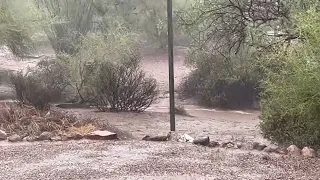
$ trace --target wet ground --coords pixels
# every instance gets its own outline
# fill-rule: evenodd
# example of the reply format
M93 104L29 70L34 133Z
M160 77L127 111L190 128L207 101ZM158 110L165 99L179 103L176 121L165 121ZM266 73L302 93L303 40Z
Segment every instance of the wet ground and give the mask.
M186 143L172 142L165 142L159 143L142 141L141 138L146 135L166 135L169 130L169 121L167 91L168 65L165 51L153 51L147 50L142 65L143 69L158 80L162 94L161 99L150 107L146 112L138 114L134 113L98 113L93 109L74 109L69 112L82 117L94 118L105 121L119 129L132 134L134 139L115 141L83 141L23 143L11 144L4 142L0 143L0 179L12 180L23 179L126 179L234 179L252 180L261 179L269 180L274 179L310 179L315 180L320 178L320 159L294 158L250 150L249 145L254 142L269 144L267 140L263 139L257 126L259 122L257 111L224 111L197 106L192 103L180 102L191 116L176 116L176 125L178 134L186 133L194 137L200 135L209 135L211 140L220 142L233 141L242 143L246 147L241 150L235 149L205 148ZM184 64L185 50L179 49L175 55L176 86L190 71ZM1 68L8 69L14 69L25 68L28 61L21 62L16 60L5 58L0 54L0 60ZM35 60L29 60L30 66L34 65Z

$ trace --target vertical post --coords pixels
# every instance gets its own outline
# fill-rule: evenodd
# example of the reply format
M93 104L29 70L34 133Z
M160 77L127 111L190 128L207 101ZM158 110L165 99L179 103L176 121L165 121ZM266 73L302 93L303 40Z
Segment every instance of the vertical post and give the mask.
M170 98L169 96L170 102L170 129L171 131L175 131L175 109L174 90L174 72L173 53L173 25L172 0L167 0L167 5L168 31L168 48L169 68L169 90Z

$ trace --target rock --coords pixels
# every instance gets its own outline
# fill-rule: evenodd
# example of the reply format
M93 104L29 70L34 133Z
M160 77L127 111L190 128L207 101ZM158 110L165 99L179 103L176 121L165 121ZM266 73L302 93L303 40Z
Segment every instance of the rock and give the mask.
M1 130L0 131L0 141L6 140L8 136L9 135L5 134L7 133Z
M151 136L147 135L143 138L142 139L142 140L149 141L168 141L172 139L172 135L170 131L166 136L160 136L162 135L158 136Z
M271 160L270 156L266 155L263 155L262 158L262 160L267 161Z
M221 147L226 148L231 148L235 147L235 144L232 142L225 142L227 143L223 143Z
M187 134L185 134L181 136L178 140L180 142L191 142L191 144L194 140L194 138L193 138Z
M172 141L178 141L179 140L179 136L178 133L174 132L169 132L167 136L169 136L169 140Z
M301 151L296 145L292 145L287 148L288 154L293 156L297 156L301 155Z
M117 134L112 132L106 131L95 131L91 133L90 134L85 136L87 139L94 140L112 140L117 139ZM168 137L167 138L168 140Z
M206 137L197 137L197 138L193 140L193 144L201 145L206 146L208 146L210 142L210 140L209 136L204 136Z
M38 138L39 141L52 140L50 139L54 136L53 135L51 132L42 132Z
M218 147L219 145L219 143L214 141L212 141L206 146L210 147L215 148L213 147Z
M168 135L166 136L151 136L147 135L143 138L142 139L142 140L149 141L169 141L170 137Z
M304 147L301 151L302 156L307 157L311 157L309 158L316 157L316 155L315 151L311 148L307 147Z
M61 139L61 141L67 141L68 140L68 136L64 135L60 135Z
M60 136L55 136L50 139L53 141L62 141L62 137Z
M32 142L36 141L38 139L34 136L27 136L23 138L23 141Z
M15 134L11 136L8 138L9 143L10 142L18 142L22 140L22 139L19 135Z
M241 149L243 146L243 144L239 142L235 144L235 148Z
M279 154L286 155L288 154L288 152L287 148L278 148L274 151Z
M81 134L77 133L75 134L74 134L67 136L68 139L73 140L80 140L84 138L85 137Z
M253 142L252 148L256 150L260 151L264 150L267 146L266 145L255 142L254 144Z
M269 153L273 153L277 151L278 147L273 145L269 145L271 146L267 146L266 149L265 147L263 151Z

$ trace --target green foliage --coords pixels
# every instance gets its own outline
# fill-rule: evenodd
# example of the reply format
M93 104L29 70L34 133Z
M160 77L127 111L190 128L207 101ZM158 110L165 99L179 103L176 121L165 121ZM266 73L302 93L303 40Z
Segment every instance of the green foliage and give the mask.
M157 1L135 0L122 1L117 0L113 0L105 1L97 0L95 2L95 6L100 16L97 20L98 27L95 29L99 29L106 33L110 28L113 32L113 27L117 27L120 23L124 27L125 27L131 30L131 31L140 35L140 39L144 41L146 45L156 45L161 48L165 48L167 44L167 10L165 1ZM183 32L183 30L179 26L174 27L175 33L175 41L178 46L181 42L189 40ZM186 7L188 0L179 0L174 2L174 10L179 10ZM174 15L174 24L178 25L178 17Z
M120 27L113 32L110 32L105 34L101 34L97 33L88 35L83 41L79 47L79 51L76 55L72 56L66 58L68 62L71 74L71 80L79 96L79 101L86 102L91 101L92 97L90 97L92 89L90 84L96 77L98 69L94 64L99 64L108 62L117 63L130 63L139 64L141 57L141 53L140 53L138 36L135 34L130 32L124 28Z
M34 50L33 42L31 38L34 33L39 26L39 17L38 13L35 9L32 2L28 0L26 1L18 0L6 1L4 0L0 5L0 44L8 46L13 53L18 56L22 57L33 52Z
M41 9L45 19L50 23L45 27L45 31L53 48L57 54L65 53L68 54L74 54L78 51L76 48L81 41L92 28L93 19L95 11L92 0L36 0L37 4L40 10Z
M300 36L300 40L289 46L278 47L275 52L267 57L267 61L265 61L264 68L268 76L264 85L265 91L263 95L261 120L261 128L264 135L271 140L286 144L296 144L300 146L313 146L320 147L320 110L320 80L319 76L320 72L320 53L319 49L320 41L319 35L320 27L320 13L313 8L305 12L300 12L296 17L297 26L296 30Z
M181 95L187 97L196 97L196 98L200 104L208 106L215 106L225 108L252 108L254 103L258 100L260 74L256 70L252 65L251 67L252 60L248 59L244 56L242 58L236 57L231 57L227 59L220 55L214 55L210 52L204 51L198 51L189 55L188 59L191 58L195 63L196 68L183 82L180 86Z
M141 59L140 46L140 42L136 34L123 27L118 27L118 28L107 33L100 33L88 34L79 47L79 52L73 56L67 56L66 59L69 64L72 82L79 96L79 101L93 103L99 110L104 111L110 110L113 111L129 111L140 112L144 110L156 99L158 93L157 90L157 84L154 79L146 77L145 73L138 67Z

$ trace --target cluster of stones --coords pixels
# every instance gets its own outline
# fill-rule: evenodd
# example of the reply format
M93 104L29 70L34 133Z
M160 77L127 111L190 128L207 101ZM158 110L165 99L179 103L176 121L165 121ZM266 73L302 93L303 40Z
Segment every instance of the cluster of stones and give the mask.
M0 141L4 141L6 140L9 142L19 142L26 141L24 142L44 141L58 141L77 140L85 139L96 140L112 140L117 139L117 134L107 131L95 131L87 135L76 134L70 135L55 135L54 133L48 132L43 132L38 136L21 136L17 134L15 134L8 136L6 132L0 130Z
M275 153L285 155L296 156L300 156L312 158L317 157L317 154L314 149L313 149L309 147L305 147L302 149L298 148L296 145L292 145L286 148L279 147L274 145L267 146L263 144L257 143L253 143L251 149L262 151L269 153ZM243 144L239 143L227 142L220 144L219 143L214 141L210 142L208 137L204 138L196 139L192 143L197 144L209 147L216 147L221 146L219 147L226 148L241 149L243 146Z
M266 152L269 153L275 153L285 155L296 156L300 156L312 158L317 156L317 154L314 149L313 149L309 147L305 147L302 149L299 148L295 145L290 145L289 147L285 148L278 147L274 145L272 145L268 146L257 143L254 143L253 145L253 149Z
M220 147L225 148L240 149L244 147L242 143L227 142L223 143L219 143L214 141L210 141L210 140L209 136L200 136L196 138L195 139L190 136L186 134L185 134L179 138L175 137L170 133L168 135L164 136L149 136L149 135L144 137L143 140L150 141L168 141L173 139L178 141L181 142L194 143L192 144L199 145L209 147ZM252 144L251 149L254 150L263 151L267 153L275 153L285 155L298 156L311 157L309 158L315 157L318 155L317 154L313 149L309 147L304 147L301 151L296 145L292 145L286 148L282 148L274 145L266 146L268 145L257 143L257 142Z

